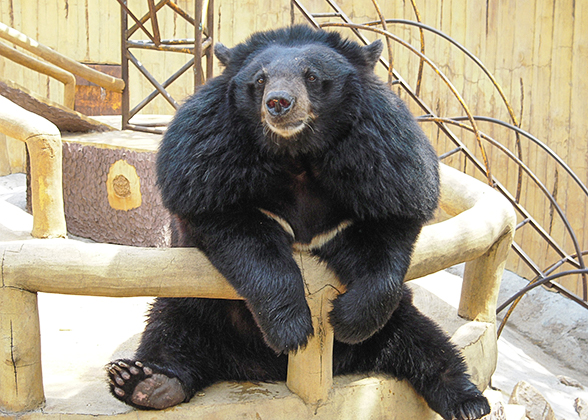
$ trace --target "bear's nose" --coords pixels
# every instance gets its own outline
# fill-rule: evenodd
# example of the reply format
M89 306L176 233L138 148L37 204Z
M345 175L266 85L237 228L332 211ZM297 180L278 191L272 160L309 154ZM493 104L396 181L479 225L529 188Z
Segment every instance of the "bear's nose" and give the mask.
M284 115L291 109L294 102L294 98L291 95L284 91L276 91L274 92L270 92L266 97L266 107L269 113L274 116L279 116Z

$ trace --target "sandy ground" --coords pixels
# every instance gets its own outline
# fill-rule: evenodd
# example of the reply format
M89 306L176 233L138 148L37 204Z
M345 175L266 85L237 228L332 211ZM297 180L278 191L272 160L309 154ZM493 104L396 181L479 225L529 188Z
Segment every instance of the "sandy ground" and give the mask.
M124 412L127 408L117 402L105 392L106 384L99 380L101 392L92 387L71 387L75 383L90 383L104 377L103 366L109 360L131 351L142 328L150 298L111 298L39 294L42 336L44 384L49 407L53 404L59 405L74 394L81 398L87 395L94 413ZM525 298L500 338L498 366L491 385L501 391L505 402L518 381L524 380L536 387L552 405L558 419L579 420L573 405L576 398L588 399L588 388L582 389L561 384L556 376L565 374L588 387L588 312L555 293L539 288ZM32 226L32 217L23 211L25 202L25 178L22 173L0 178L0 241L27 239ZM462 267L458 266L442 273L442 282L437 275L415 282L434 293L444 303L456 307L459 296ZM507 271L503 280L500 302L525 285L525 280Z

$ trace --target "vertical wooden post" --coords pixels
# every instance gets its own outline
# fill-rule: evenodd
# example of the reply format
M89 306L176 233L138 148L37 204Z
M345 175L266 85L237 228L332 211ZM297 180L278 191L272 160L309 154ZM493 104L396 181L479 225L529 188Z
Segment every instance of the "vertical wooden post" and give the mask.
M62 182L62 150L61 135L56 126L44 118L25 110L4 97L0 96L0 131L9 136L25 142L29 151L31 171L31 191L33 215L33 228L32 235L37 238L46 238L65 237L67 233L64 212Z
M202 65L202 37L203 31L202 16L203 0L195 0L195 13L194 20L195 32L194 55L194 91L199 86L203 84L204 80Z
M52 135L48 134L29 137L26 142L31 164L31 189L33 220L32 236L38 238L48 238L63 237L67 235L64 211L62 181L62 143L60 134Z
M124 7L121 6L120 14L121 12L121 77L124 82L124 87L121 98L121 110L122 116L121 129L124 130L128 128L129 124L130 103L129 76L128 42L128 14ZM127 4L126 0L122 2L125 6Z
M8 287L0 287L0 382L1 386L0 399L0 409L9 412L18 412L36 409L44 403L44 396L41 365L40 332L36 293Z
M206 78L210 80L213 76L213 61L214 53L213 55L214 47L214 0L208 0L207 11L207 36L212 42L208 48L206 52L206 61L207 63Z
M314 333L305 348L289 355L289 360L287 378L287 385L289 389L300 397L308 404L318 404L327 400L333 383L332 368L333 345L334 339L333 330L328 319L328 314L332 307L331 302L339 293L339 284L335 275L317 261L309 257L304 257L300 254L300 266L307 288L307 300L312 314Z
M465 267L458 315L466 319L496 324L496 306L500 285L504 270L507 256L513 240L514 230L509 230L482 256L472 261L466 263Z

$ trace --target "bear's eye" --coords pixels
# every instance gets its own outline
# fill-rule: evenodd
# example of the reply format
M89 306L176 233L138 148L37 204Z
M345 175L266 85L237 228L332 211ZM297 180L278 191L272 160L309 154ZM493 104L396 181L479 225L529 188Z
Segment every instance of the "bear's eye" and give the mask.
M256 83L259 85L263 85L265 82L265 78L264 76L260 76L256 79Z
M308 74L310 75L307 75L307 79L309 82L313 82L317 81L317 79L316 75L312 74Z

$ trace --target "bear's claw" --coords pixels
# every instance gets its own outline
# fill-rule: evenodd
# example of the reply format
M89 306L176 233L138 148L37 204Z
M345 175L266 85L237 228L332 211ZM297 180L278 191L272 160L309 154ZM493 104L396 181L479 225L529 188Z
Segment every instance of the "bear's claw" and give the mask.
M450 409L448 413L443 416L445 419L458 420L474 420L479 419L490 413L491 409L487 400L480 392L478 394L466 400L461 402Z
M186 395L178 378L169 376L155 367L151 367L140 361L118 360L106 365L112 394L120 400L134 407L142 409L164 409L178 404L182 402L186 399Z

